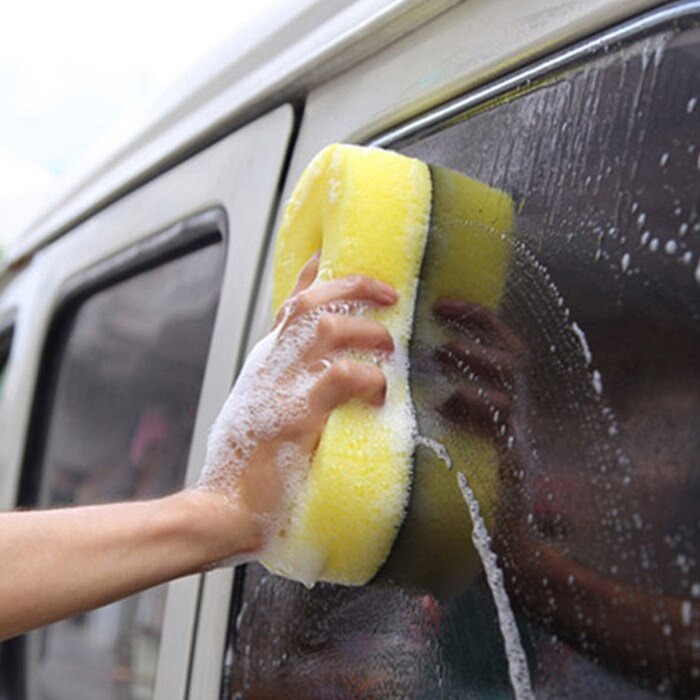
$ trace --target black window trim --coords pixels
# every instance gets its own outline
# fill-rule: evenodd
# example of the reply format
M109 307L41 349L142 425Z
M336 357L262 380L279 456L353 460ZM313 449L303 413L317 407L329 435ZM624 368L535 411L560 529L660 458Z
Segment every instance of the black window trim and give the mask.
M15 329L15 313L14 311L9 314L9 316L0 321L0 372L2 372L8 364L11 352Z

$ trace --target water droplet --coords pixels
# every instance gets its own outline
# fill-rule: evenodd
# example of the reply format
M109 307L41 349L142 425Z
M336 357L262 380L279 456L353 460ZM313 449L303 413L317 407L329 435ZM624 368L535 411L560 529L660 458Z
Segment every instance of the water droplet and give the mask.
M688 101L686 108L687 114L691 114L695 109L698 101L696 97L691 97Z
M685 236L688 230L688 223L686 222L682 222L679 227L678 232L681 237Z
M603 390L601 374L598 370L593 370L592 382L594 389L598 395L602 394L602 390ZM698 269L700 270L700 265Z
M681 612L682 624L685 626L689 626L692 621L692 604L688 601L683 601L681 605Z
M639 228L642 229L646 221L646 214L647 213L641 212L637 218L637 223Z
M649 249L653 252L654 252L658 249L659 243L659 239L657 238L653 238L650 243L649 245Z
M662 628L662 634L667 637L670 637L672 633L672 629L670 625L668 624L664 624Z
M695 270L694 276L697 283L700 284L700 260L699 260Z
M588 345L586 337L584 333L580 327L576 322L572 322L571 326L572 330L579 340L586 364L586 365L590 365L592 358L592 354ZM625 270L624 265L624 255L623 258L623 271Z
M647 230L645 230L642 234L640 240L641 245L644 246L648 243L651 233Z
M696 598L700 598L700 582L694 582L691 587L691 595Z
M628 271L629 266L630 262L630 254L625 252L622 256L620 265L623 273Z
M661 156L659 162L660 167L664 167L668 164L669 156L668 152L664 152Z
M682 257L682 262L687 265L691 263L693 255L691 251L686 251Z
M664 248L666 253L670 255L675 253L677 250L677 244L675 240L674 239L670 239L666 241Z

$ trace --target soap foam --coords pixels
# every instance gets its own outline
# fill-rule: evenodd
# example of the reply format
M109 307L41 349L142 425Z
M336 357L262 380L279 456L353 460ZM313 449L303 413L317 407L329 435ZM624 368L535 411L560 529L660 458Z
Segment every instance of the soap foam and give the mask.
M313 371L306 366L302 359L316 339L320 318L329 313L346 315L363 313L367 307L363 303L339 302L322 306L289 322L292 307L287 307L285 315L275 329L257 343L249 355L222 410L213 425L208 440L204 469L197 488L223 493L234 502L239 494L239 481L259 445L284 436L285 431L302 421L309 411L308 396L314 385L332 365L339 353L324 358ZM283 513L275 519L257 515L266 530L267 550L283 528L281 524L288 517L291 504L303 494L303 481L312 455L303 453L295 443L283 440L278 447L275 459L277 473L282 482Z

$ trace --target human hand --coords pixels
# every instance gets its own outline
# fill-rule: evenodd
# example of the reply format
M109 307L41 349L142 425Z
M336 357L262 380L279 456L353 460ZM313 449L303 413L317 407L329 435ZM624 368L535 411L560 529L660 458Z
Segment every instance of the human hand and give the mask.
M391 287L365 276L355 275L322 282L316 280L319 259L317 254L305 266L291 295L278 314L272 332L258 343L252 351L210 433L204 472L198 485L199 491L224 498L237 516L236 527L246 532L245 545L231 543L233 554L240 554L242 548L249 558L259 555L274 535L277 523L302 480L329 414L336 407L356 397L380 408L384 401L386 379L379 366L346 357L346 351L369 353L380 358L394 350L391 336L381 323L359 315L364 306L385 307L396 303L397 294Z

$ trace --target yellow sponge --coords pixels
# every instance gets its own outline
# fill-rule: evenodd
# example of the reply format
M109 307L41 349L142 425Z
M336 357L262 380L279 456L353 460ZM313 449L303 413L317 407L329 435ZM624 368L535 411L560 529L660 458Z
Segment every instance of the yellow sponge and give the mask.
M418 414L418 431L446 447L453 466L449 471L436 453L420 446L415 454L410 507L388 563L381 572L387 577L442 596L448 596L461 591L480 565L470 539L471 519L456 481L456 471L466 473L488 526L497 501L499 456L489 437L464 427L459 428L437 417L435 377L415 370L410 376L410 389ZM451 339L450 332L434 317L433 306L438 299L472 302L496 310L503 295L508 264L513 213L512 200L508 195L453 171L430 165L433 187L432 216L416 305L413 334L424 353Z
M400 301L390 309L366 311L390 330L396 347L394 359L385 369L389 387L385 407L376 410L357 400L335 410L329 418L307 476L301 497L293 505L284 536L277 539L263 563L272 571L311 585L318 580L360 586L373 578L388 559L406 515L412 487L416 422L410 391L408 354L420 274L431 280L420 303L427 304L444 295L496 306L502 292L508 254L504 235L482 237L484 220L501 233L510 227L511 208L507 196L458 174L388 151L336 144L322 151L305 170L285 210L275 250L273 304L276 311L290 293L304 263L320 247L319 278L328 279L352 273L368 274L397 288ZM455 559L474 558L468 539L469 519L456 486L455 474L436 464L432 470L424 464L417 472L410 508L417 514L406 521L407 528L423 532L426 548L443 539ZM490 444L481 445L477 436L445 436L444 440L455 452L464 452L464 442L494 474L495 456ZM439 232L433 253L423 261L429 233ZM489 503L495 500L496 482L486 487ZM422 552L406 552L404 559L424 556ZM433 199L433 181L440 194L440 202ZM465 276L464 257L472 260Z

